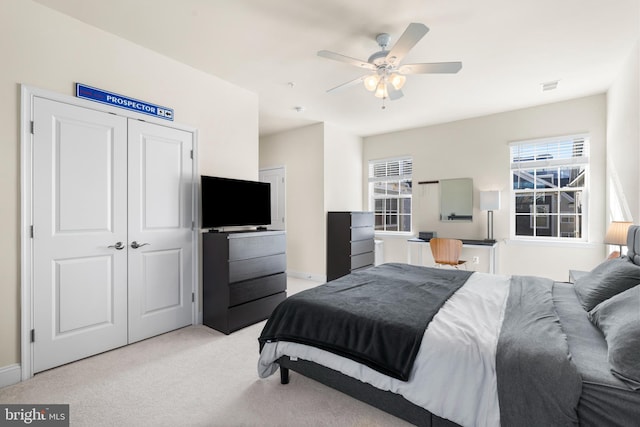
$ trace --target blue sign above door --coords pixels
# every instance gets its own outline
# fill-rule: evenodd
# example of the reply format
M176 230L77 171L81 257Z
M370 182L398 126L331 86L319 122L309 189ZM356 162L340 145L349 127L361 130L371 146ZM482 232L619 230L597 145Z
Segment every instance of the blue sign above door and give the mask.
M82 98L121 108L130 110L160 118L173 121L174 113L173 109L157 105L131 98L118 94L106 91L78 83L76 85L76 97Z

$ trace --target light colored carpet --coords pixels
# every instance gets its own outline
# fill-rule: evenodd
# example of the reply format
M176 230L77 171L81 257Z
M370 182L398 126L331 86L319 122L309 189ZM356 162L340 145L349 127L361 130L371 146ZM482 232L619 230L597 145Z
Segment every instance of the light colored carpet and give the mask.
M265 322L261 322L227 336L204 326L188 327L38 374L28 381L0 389L0 403L46 404L69 403L71 426L358 426L406 426L410 424L368 405L293 372L289 385L281 385L278 373L266 379L259 379L257 375L258 344L257 339ZM288 284L290 294L318 283L290 278Z

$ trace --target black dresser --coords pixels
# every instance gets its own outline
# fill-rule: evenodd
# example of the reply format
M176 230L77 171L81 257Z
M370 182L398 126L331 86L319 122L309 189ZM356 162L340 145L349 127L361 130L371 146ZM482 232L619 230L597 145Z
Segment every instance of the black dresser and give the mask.
M328 212L327 233L327 281L334 280L356 270L370 267L374 265L375 258L374 227L374 217L373 212Z
M275 307L286 298L286 237L284 231L258 231L260 232L212 233L202 233L203 245L203 324L226 334L268 318Z

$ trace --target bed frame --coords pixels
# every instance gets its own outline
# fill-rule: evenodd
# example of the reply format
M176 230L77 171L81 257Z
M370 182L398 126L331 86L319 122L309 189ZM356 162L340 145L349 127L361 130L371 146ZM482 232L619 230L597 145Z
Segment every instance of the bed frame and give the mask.
M289 371L292 370L305 376L344 393L390 414L421 427L459 427L459 425L434 415L425 409L410 402L400 395L387 391L380 390L368 384L316 363L300 359L292 360L287 355L276 360L280 367L281 384L289 384Z

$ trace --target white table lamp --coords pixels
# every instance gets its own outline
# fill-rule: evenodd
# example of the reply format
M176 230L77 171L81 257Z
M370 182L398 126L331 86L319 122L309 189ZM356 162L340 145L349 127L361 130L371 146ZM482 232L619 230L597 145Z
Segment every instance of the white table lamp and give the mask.
M620 221L613 221L608 228L604 239L604 243L614 245L618 245L620 249L620 256L622 256L622 246L627 244L627 236L628 230L632 222Z

